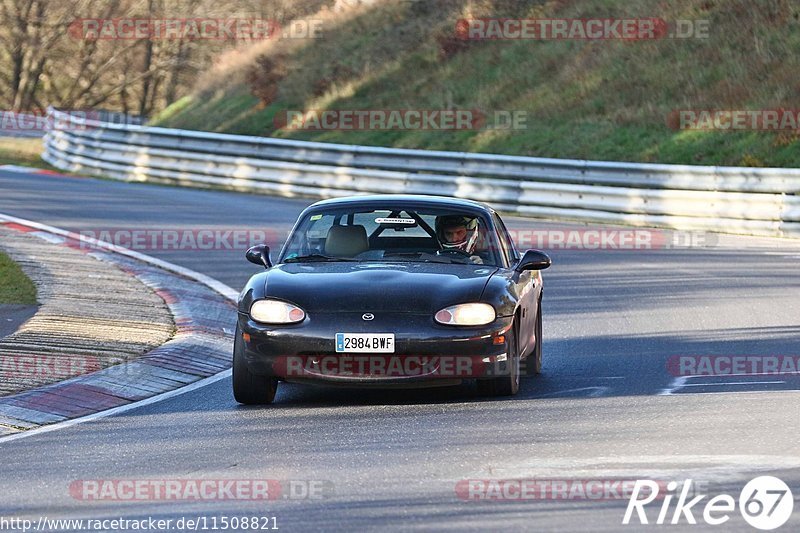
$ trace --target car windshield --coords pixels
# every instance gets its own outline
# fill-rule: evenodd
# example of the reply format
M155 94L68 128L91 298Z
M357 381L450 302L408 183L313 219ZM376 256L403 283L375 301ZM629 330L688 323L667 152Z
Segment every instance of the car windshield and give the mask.
M497 267L500 263L499 242L487 219L473 212L432 208L355 208L335 209L307 214L290 237L281 255L283 263L304 262L369 261L384 262L425 262L455 264L479 264Z

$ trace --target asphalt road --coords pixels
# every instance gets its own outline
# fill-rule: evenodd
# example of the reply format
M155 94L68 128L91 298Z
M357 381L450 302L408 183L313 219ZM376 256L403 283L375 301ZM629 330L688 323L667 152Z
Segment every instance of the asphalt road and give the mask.
M16 304L0 304L0 339L15 332L23 324L34 315L38 308L36 305Z
M725 492L737 498L746 480L770 472L784 480L800 499L799 378L791 375L677 379L670 367L678 356L800 355L800 245L776 240L731 236L705 236L707 246L664 250L612 250L552 249L554 266L545 273L544 328L544 374L525 380L516 399L481 400L470 385L421 391L361 391L282 385L274 407L245 409L233 402L229 378L171 399L97 421L1 444L0 517L197 519L230 516L275 516L280 530L470 530L607 531L651 529L655 526L621 525L627 499L534 498L523 501L465 501L455 489L460 480L550 479L568 481L638 479L693 481L708 497L695 507L694 517L703 524L702 507L709 498ZM269 244L278 245L307 201L85 179L0 172L0 212L76 231L115 231L137 229L180 231L218 228L266 232ZM77 480L272 479L325 487L319 498L267 501L90 501L72 496L68 487ZM156 246L139 251L200 271L238 289L256 268L243 259L242 250L172 249ZM580 229L584 226L506 218L513 230ZM754 531L736 510L723 530ZM800 504L784 528L799 528ZM710 526L688 525L684 517L675 530L703 530ZM660 502L647 507L650 523L657 518Z

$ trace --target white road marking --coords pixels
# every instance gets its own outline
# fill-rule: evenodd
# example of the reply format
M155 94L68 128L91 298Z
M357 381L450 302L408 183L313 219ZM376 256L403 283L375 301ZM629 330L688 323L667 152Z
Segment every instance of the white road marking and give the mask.
M0 171L14 172L25 173L34 173L39 169L32 167L28 167L16 165L0 165Z
M585 396L590 397L601 397L605 395L611 389L608 387L597 386L593 387L586 387L562 390L541 395L536 397L543 398L554 396L559 396L571 392L594 391Z
M675 394L675 391L683 387L687 380L694 376L681 376L674 379L670 384L670 386L658 392L656 395L670 395Z
M723 386L740 385L763 384L785 384L785 381L754 381L752 382L731 382L709 383L696 383L686 384L682 387L704 387Z
M744 473L800 468L800 458L795 456L751 455L637 455L631 456L597 457L593 458L581 457L560 457L556 458L538 457L529 463L524 462L506 465L490 465L471 476L464 476L471 479L480 479L490 477L500 479L543 478L571 479L618 478L642 479L649 476L656 479L670 479L681 480L689 477L704 481L721 481L740 476Z
M6 436L0 438L0 444L31 436L67 428L72 426L115 415L156 403L187 393L212 384L227 378L231 375L231 369L222 372L195 382L183 387L142 400L77 418L53 424L41 426L37 428Z
M734 386L764 384L786 384L785 380L755 381L733 381L690 383L688 381L694 379L705 379L735 377L773 376L776 374L756 373L750 374L707 375L693 375L681 376L674 379L667 388L661 390L655 395L675 395L679 389L693 387L715 387ZM736 394L757 393L766 391L758 391L740 390L738 391L723 391L726 393ZM798 392L794 391L771 390L770 392ZM694 394L718 394L715 392L708 392L706 393L691 393ZM792 375L797 375L797 373L792 373Z
M32 232L30 234L46 241L55 244L63 244L66 240L65 238L48 233L40 231Z

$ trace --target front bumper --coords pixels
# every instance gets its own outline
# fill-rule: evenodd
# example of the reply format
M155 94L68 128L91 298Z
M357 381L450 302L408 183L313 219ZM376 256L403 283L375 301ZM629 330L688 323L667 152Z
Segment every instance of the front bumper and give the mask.
M454 385L466 379L494 377L508 374L506 357L508 333L513 321L513 317L499 317L489 325L477 327L450 327L435 323L432 316L402 313L382 313L372 321L363 321L361 313L314 313L298 325L268 326L254 322L247 314L239 313L239 328L243 337L246 364L253 374L275 376L287 381L336 385L365 386L374 385L384 387ZM337 353L335 349L335 334L340 333L393 333L395 337L395 354Z

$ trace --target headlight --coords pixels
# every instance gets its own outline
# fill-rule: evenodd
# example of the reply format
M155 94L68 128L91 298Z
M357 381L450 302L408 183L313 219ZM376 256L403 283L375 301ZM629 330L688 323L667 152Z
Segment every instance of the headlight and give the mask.
M488 324L495 320L496 316L495 309L491 305L483 303L467 303L448 307L441 310L436 313L434 318L438 323L446 325L467 326L483 325Z
M251 306L250 311L250 315L256 322L268 324L287 324L301 322L305 317L305 312L300 308L289 303L278 300L265 299L255 301Z

